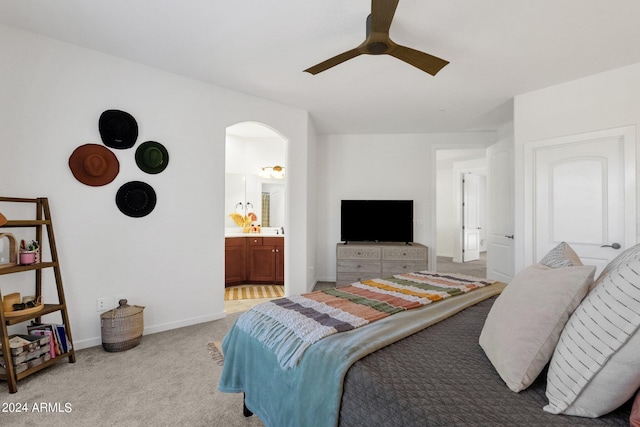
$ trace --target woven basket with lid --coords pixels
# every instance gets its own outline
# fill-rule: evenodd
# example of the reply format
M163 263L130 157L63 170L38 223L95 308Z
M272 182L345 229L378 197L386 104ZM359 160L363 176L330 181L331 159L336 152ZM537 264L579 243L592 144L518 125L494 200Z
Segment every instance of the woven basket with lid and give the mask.
M114 309L101 314L102 346L107 352L117 352L130 349L138 345L142 336L144 327L143 316L144 307L135 305L133 306L128 305L126 299L120 299L118 307Z

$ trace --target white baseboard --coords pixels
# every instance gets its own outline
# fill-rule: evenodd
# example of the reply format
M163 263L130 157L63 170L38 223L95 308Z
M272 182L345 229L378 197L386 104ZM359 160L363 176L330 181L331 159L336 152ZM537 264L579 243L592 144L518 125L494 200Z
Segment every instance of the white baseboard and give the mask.
M188 326L221 319L227 316L225 312L221 312L208 315L183 320L175 322L171 322L153 326L145 327L143 332L143 336ZM74 349L79 350L102 345L102 336L81 340L74 340Z

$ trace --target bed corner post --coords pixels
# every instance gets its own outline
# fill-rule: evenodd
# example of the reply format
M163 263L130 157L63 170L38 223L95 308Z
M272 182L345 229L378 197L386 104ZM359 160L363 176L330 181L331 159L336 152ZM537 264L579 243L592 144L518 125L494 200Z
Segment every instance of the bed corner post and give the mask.
M253 414L247 407L245 403L245 395L243 392L243 413L244 417L251 417Z

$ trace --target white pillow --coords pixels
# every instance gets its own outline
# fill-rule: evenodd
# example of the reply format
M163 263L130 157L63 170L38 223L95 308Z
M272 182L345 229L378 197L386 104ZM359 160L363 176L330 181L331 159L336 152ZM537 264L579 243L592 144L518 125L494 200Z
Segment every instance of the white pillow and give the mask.
M480 345L500 376L511 390L518 392L527 388L536 378L549 361L559 338L561 332L570 315L581 302L593 282L595 266L581 266L558 268L551 268L538 263L526 268L516 275L497 299L489 312L479 339Z
M594 288L587 296L568 321L551 360L547 380L547 396L550 403L543 408L547 412L597 418L615 409L631 398L640 385L640 335L637 331L640 324L640 245L636 245L622 253L608 265L598 279Z

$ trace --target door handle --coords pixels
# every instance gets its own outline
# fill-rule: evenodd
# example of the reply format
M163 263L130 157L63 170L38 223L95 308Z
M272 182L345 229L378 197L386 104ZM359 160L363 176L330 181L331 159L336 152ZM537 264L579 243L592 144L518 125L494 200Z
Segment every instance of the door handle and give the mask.
M514 235L505 235L504 237L511 239L514 239Z
M621 248L621 245L618 243L613 243L610 245L603 245L600 247L610 247L615 250L617 250Z

